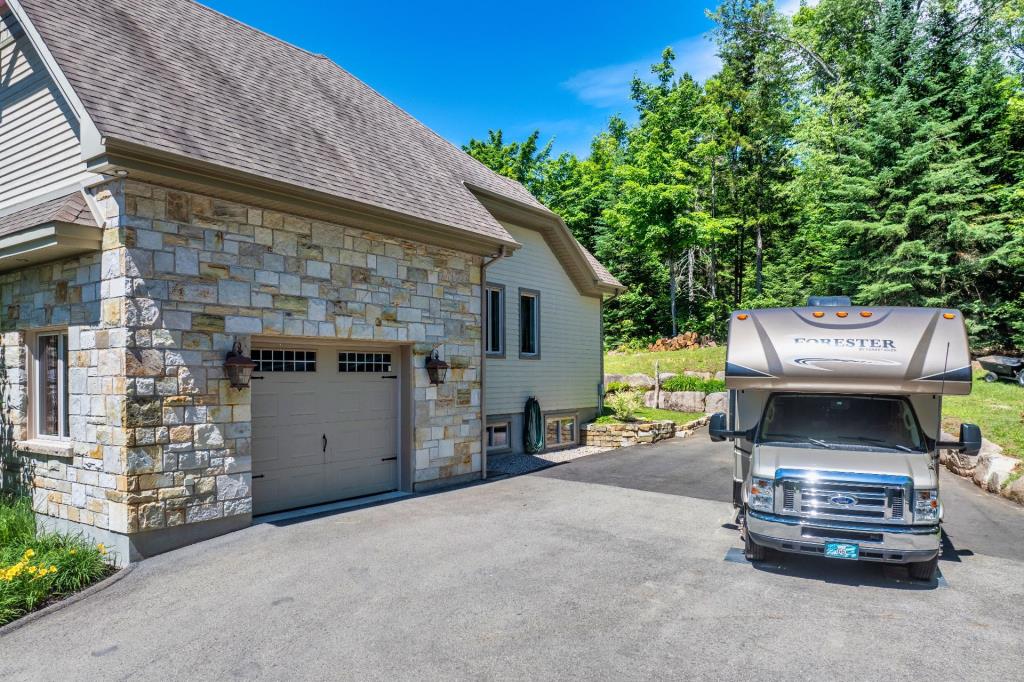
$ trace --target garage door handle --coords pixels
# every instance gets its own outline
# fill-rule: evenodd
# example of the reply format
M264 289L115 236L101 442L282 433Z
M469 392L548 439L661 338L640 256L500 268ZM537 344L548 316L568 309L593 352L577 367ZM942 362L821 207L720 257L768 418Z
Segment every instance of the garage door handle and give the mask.
M393 457L382 458L381 462L382 461L395 461L397 460L397 456L391 456Z
M327 446L328 442L327 438L325 434L323 434L322 437L322 448L324 453L326 453Z
M261 479L265 477L265 474L261 474L255 475L255 474L250 477L253 479Z

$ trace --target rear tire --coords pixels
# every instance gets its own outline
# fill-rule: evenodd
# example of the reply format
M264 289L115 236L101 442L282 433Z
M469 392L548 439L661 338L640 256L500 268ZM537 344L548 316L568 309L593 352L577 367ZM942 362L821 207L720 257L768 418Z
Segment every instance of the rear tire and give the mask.
M992 372L988 372L983 377L984 381L988 383L993 383L998 381L998 376Z
M751 539L749 532L747 528L746 520L744 518L744 527L743 531L744 545L744 555L747 560L751 562L759 562L767 560L768 548L759 545Z
M938 556L928 561L922 562L913 562L908 564L909 573L911 578L917 580L931 582L936 576L938 565Z
M1017 375L1017 383L1022 387L1024 387L1024 370L1021 370Z

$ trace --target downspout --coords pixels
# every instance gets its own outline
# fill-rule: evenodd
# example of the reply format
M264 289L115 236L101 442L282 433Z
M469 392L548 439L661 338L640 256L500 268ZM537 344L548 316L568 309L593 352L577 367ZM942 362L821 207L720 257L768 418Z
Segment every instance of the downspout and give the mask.
M480 389L481 431L480 439L481 443L481 480L485 480L487 476L487 429L486 392L485 380L486 376L486 362L487 356L486 339L489 322L487 315L487 281L486 272L488 267L494 263L506 257L507 247L502 245L498 253L490 258L486 258L482 261L480 282L481 290L481 320Z

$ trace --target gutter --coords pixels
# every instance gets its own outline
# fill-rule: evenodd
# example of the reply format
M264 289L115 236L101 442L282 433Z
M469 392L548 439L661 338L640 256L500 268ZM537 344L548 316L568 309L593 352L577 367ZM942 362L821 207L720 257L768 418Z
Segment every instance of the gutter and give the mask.
M503 244L496 255L483 259L481 266L481 291L480 295L481 307L481 322L480 375L481 447L481 480L487 480L487 438L486 383L486 363L487 359L486 342L486 335L489 322L487 315L487 281L486 272L488 267L507 256L508 249Z

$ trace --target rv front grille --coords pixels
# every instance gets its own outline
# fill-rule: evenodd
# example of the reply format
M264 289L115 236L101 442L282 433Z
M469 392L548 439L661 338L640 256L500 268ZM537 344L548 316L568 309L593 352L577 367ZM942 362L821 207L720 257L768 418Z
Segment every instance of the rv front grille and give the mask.
M904 503L907 488L910 484L909 479L904 483L867 483L859 481L846 481L836 478L822 479L809 475L781 479L782 513L817 519L886 523L904 523Z

